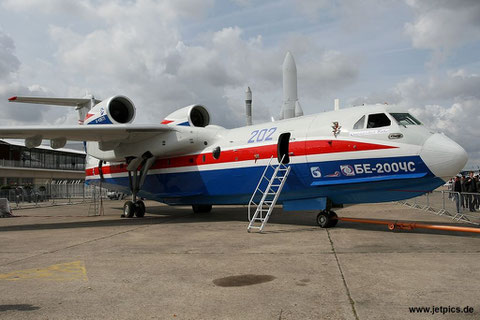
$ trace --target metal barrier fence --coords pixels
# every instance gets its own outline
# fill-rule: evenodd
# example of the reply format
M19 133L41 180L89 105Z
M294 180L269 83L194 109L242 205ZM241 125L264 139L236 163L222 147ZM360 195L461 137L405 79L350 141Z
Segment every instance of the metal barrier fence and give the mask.
M14 209L33 207L47 206L84 203L95 201L101 198L106 198L108 190L97 186L86 185L81 179L76 181L57 181L43 185L35 185L26 187L21 186L0 190L0 198L6 198L10 202L10 206Z
M456 221L460 221L477 225L480 225L480 214L479 210L480 204L480 193L462 193L450 191L434 191L417 197L406 200L399 201L399 203L408 206L432 213L449 217Z

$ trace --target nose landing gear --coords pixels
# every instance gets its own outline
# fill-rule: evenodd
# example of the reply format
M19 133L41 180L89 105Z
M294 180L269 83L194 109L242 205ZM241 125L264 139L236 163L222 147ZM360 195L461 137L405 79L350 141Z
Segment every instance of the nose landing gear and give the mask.
M333 211L329 210L322 210L317 216L317 223L320 227L325 228L335 227L338 222L338 218L337 214Z

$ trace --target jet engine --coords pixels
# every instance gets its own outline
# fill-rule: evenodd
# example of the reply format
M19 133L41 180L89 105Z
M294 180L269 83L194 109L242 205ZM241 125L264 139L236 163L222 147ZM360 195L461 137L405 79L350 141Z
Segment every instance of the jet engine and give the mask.
M136 111L135 107L133 103L130 99L125 96L118 95L109 98L102 101L96 105L88 112L84 122L84 124L123 124L130 123L134 120Z
M205 107L201 105L190 105L174 112L170 114L161 122L162 124L175 125L189 126L196 127L204 127L208 126L210 122L210 118L209 113Z

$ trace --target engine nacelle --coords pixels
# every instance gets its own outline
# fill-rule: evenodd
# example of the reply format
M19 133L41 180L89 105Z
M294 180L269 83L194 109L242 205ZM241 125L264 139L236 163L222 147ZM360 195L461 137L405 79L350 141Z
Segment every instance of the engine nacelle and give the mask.
M88 112L86 117L83 123L87 125L98 124L123 124L130 123L134 120L136 111L135 107L133 103L130 99L125 96L117 95L104 100L96 105Z
M209 113L205 107L201 105L190 105L174 112L170 114L161 122L162 124L175 125L189 126L198 127L206 127L210 122L210 118Z

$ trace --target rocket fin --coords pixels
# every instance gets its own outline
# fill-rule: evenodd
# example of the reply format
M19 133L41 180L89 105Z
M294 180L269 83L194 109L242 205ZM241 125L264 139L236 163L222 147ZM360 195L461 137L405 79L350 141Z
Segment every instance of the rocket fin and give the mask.
M303 111L300 104L298 100L295 103L295 117L299 117L304 115Z

